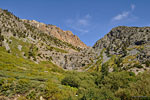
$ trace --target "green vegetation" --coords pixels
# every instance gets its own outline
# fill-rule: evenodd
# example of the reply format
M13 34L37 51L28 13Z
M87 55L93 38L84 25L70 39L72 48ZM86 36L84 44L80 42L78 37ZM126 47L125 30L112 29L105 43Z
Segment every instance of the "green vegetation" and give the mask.
M149 67L150 65L150 61L148 60L143 63L144 64L147 66L145 67Z
M143 68L143 66L139 64L134 64L134 67L139 68Z
M97 59L91 60L92 63L85 67L85 69L88 68L90 69L86 72L66 71L52 63L51 61L44 61L37 64L27 58L32 57L35 61L37 55L40 56L38 49L35 45L27 42L23 42L23 39L30 34L31 38L35 40L38 39L45 43L44 45L50 45L52 44L57 46L55 47L48 46L47 49L52 50L63 53L68 53L68 52L58 47L67 48L71 48L80 52L80 48L75 47L70 44L57 39L44 33L43 33L34 27L27 23L21 22L19 29L16 24L17 23L11 24L13 18L20 22L18 18L14 16L6 10L3 10L7 16L3 17L3 21L7 21L10 27L6 27L3 23L3 31L6 32L13 33L14 38L5 38L10 48L10 51L6 51L4 47L1 46L4 39L0 29L0 99L5 100L9 99L26 100L40 100L40 98L44 98L44 100L149 100L150 88L150 74L148 71L141 74L135 75L135 73L126 71L130 68L133 67L139 68L137 69L143 68L138 61L135 60L137 55L128 55L126 49L127 51L127 43L123 44L125 46L122 49L123 56L119 55L110 55L110 48L103 49ZM103 55L104 51L111 58L107 62L103 63ZM136 46L137 50L141 50L145 47L141 46ZM145 64L148 68L150 64L148 60L142 64ZM110 68L114 69L110 73ZM21 30L21 27L23 27L24 30ZM123 65L128 64L127 67ZM4 14L2 12L1 16ZM122 66L124 68L121 70ZM11 19L9 18L14 17ZM81 65L84 66L84 64Z
M9 44L10 48L12 52L12 54L16 56L16 55L20 57L25 56L27 56L28 58L30 49L31 48L31 44L27 43L29 42L24 42L21 40L19 40L15 38L11 37L10 39L11 41ZM18 49L19 44L21 46L22 46L21 50ZM21 53L24 52L24 55ZM35 50L34 49L34 51L35 51Z
M101 71L84 72L66 71L65 71L57 66L50 62L42 62L38 64L36 64L29 60L24 59L20 57L18 57L10 53L7 53L3 47L0 47L0 96L9 97L7 98L12 98L16 97L17 94L22 96L17 98L19 99L17 100L39 100L41 96L45 99L48 100L104 100L108 99L113 100L127 100L125 99L137 100L132 96L148 96L150 92L150 73L148 72L143 73L136 76L133 72L124 72L126 71L119 72L115 71L110 73L108 70L108 64L110 63L106 63L101 66ZM120 65L120 63L122 60L118 58L119 59L114 61L116 61L116 65Z
M63 99L68 98L72 98L77 90L71 87L68 87L63 85L62 86L60 81L62 80L65 74L65 71L57 66L50 62L41 62L40 64L36 64L28 60L26 60L20 57L17 57L11 54L6 52L1 46L0 49L0 91L0 95L3 96L9 97L11 98L16 96L16 94L22 95L24 98L29 99L36 100L40 98L40 96L44 96L42 97L46 99L53 97L54 98L61 98Z
M47 46L47 49L51 51L54 50L57 52L66 53L67 53L69 52L62 49L50 46Z
M103 54L105 50L105 48L101 51L100 55L97 57L97 60L96 63L93 64L90 64L86 66L87 69L89 66L90 68L88 70L89 72L92 72L92 71L97 71L97 72L100 72L101 71L101 67L102 67L102 61L103 61ZM92 62L93 63L93 61ZM91 66L91 67L90 67Z
M2 46L2 41L4 41L4 38L1 34L1 28L0 30L0 46Z

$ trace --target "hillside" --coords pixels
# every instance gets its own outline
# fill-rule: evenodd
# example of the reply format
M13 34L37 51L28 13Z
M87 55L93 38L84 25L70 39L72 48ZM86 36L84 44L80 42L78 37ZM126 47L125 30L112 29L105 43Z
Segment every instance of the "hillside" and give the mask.
M140 72L144 72L145 70L149 70L150 60L150 27L132 27L121 26L114 28L107 34L101 39L97 41L95 45L93 47L96 52L100 55L98 60L102 65L107 64L111 71L115 70L116 68L119 70L126 70L135 72L136 74Z
M83 65L85 66L86 65L91 62L88 58L92 58L95 56L93 54L89 55L90 51L87 53L86 49L88 49L86 45L82 42L80 40L77 36L73 35L73 33L69 31L64 31L57 27L53 25L48 25L34 21L24 20L18 18L11 13L6 10L5 10L0 9L0 33L1 39L0 43L2 47L5 47L7 51L13 54L24 58L29 59L37 63L41 61L50 61L57 65L65 68L66 69L77 69Z
M74 46L76 46L82 48L87 48L87 46L75 35L70 31L64 31L58 27L54 25L47 25L43 23L38 22L34 20L29 21L31 20L22 20L22 21L31 25L37 28L43 32L49 35L53 36L62 41L72 44Z

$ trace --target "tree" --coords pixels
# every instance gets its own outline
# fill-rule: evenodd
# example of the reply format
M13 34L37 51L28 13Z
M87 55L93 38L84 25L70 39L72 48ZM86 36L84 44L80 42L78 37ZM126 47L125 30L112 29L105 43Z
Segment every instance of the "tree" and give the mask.
M71 75L67 76L60 82L64 85L69 85L69 86L78 88L79 87L79 83L80 81L78 77Z
M101 70L102 74L102 78L104 78L104 76L107 76L109 72L108 64L106 63L102 65L102 69Z
M2 46L2 41L4 41L4 36L1 35L1 32L0 34L0 46Z

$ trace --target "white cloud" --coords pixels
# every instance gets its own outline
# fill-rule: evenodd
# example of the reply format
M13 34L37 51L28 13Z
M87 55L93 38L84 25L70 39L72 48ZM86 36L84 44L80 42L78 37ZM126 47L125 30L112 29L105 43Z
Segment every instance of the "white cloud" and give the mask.
M121 20L129 16L129 12L124 12L120 14L119 14L113 18L114 22L116 20L117 21Z
M90 26L90 22L91 16L90 14L87 14L83 16L78 18L70 19L66 20L66 23L69 28L70 26L70 28L80 32L80 33L85 34L83 33L88 33L89 32L89 28L88 27Z
M118 21L122 20L126 18L130 18L129 17L132 13L133 10L134 12L135 6L133 3L130 7L131 7L129 11L124 11L121 13L112 18L112 21Z
M87 19L79 19L77 22L78 26L79 25L87 26L89 23Z

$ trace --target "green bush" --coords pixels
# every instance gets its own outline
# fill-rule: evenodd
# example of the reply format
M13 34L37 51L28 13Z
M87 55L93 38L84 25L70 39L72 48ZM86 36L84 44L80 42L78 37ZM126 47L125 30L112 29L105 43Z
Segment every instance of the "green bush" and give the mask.
M36 95L37 93L35 91L31 91L26 97L27 99L32 100L37 100Z
M102 67L101 71L103 76L107 76L109 72L108 64L106 63L107 64L103 64Z
M26 79L22 79L18 80L18 81L16 85L16 93L23 94L30 90L30 81Z
M46 83L45 86L43 90L43 94L42 94L45 99L48 100L62 100L63 97L62 96L61 90L58 88L58 86L51 81L50 81Z
M131 76L135 76L135 73L133 72L129 72L130 77Z
M77 76L69 75L67 76L60 82L64 85L69 85L69 86L78 88L80 84L79 83L80 81L78 77Z
M150 65L150 61L146 60L148 61L146 61L143 63L147 66L145 67L149 67Z
M139 68L143 68L143 66L139 64L134 64L134 67Z
M120 88L126 88L130 85L128 84L135 81L134 76L129 76L131 75L127 72L114 72L110 73L107 77L106 75L104 78L99 85L101 87L105 87L109 89L114 92L115 91L119 89Z

